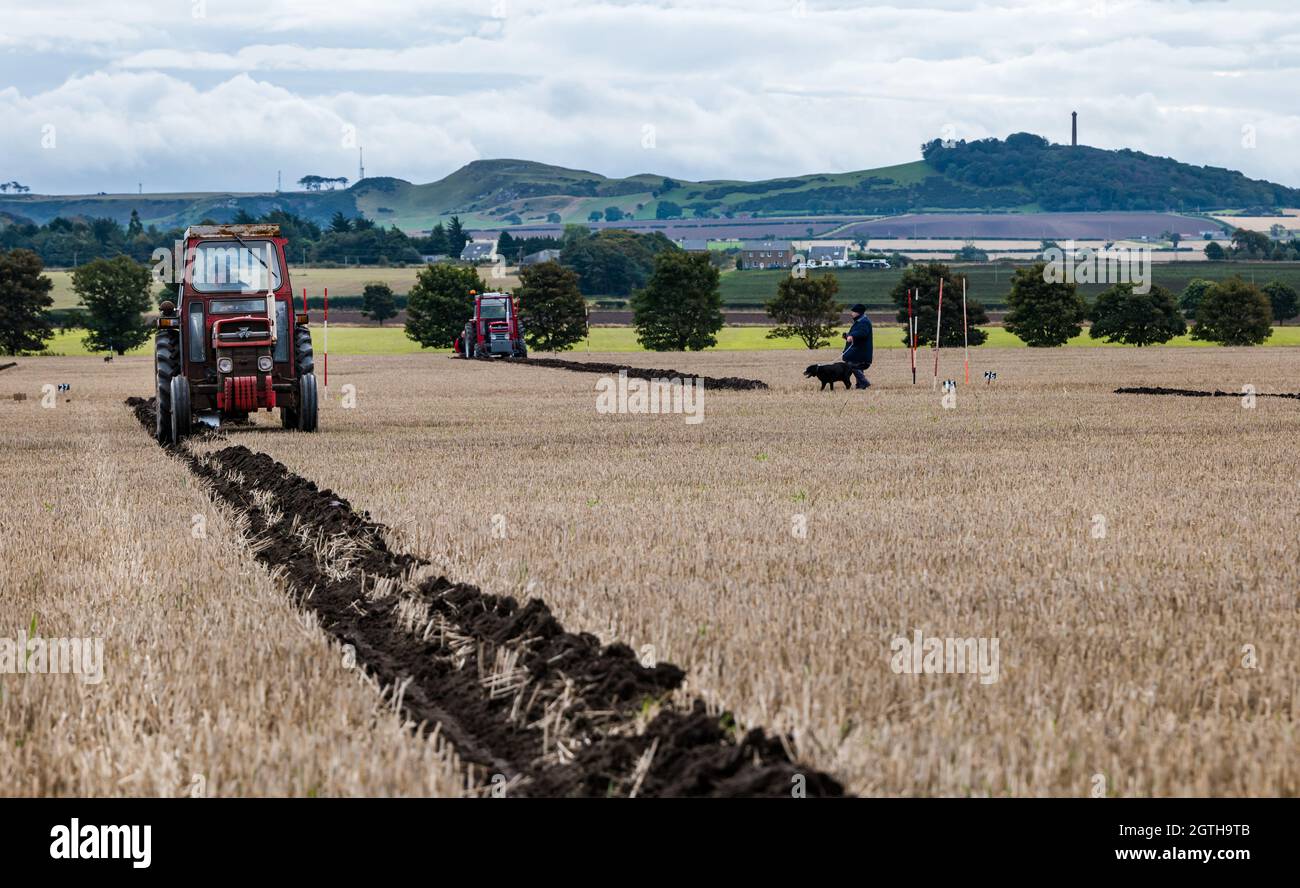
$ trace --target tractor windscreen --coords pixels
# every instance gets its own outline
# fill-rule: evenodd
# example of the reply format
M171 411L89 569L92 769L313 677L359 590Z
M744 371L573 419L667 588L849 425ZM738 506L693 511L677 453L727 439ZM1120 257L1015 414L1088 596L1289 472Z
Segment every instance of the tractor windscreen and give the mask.
M223 240L199 243L194 251L191 283L198 292L264 292L268 289L278 289L282 278L278 255L273 244L263 240L246 240L242 243Z
M507 319L507 300L483 300L480 309L482 318L486 320L502 320Z

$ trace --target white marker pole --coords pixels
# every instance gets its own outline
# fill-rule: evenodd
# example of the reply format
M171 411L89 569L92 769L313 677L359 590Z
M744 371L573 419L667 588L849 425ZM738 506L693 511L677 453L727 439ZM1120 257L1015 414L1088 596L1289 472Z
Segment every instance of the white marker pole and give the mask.
M962 299L963 317L963 330L965 355L964 359L965 365L965 383L969 384L970 380L969 367L969 347L967 318L966 299L966 278L963 277Z
M941 278L939 284L938 303L937 310L935 346L934 371L932 389L937 391L937 381L939 362L939 356L941 329L941 322L943 291L943 279Z
M329 397L328 391L328 287L323 289L324 313L323 329L324 381L325 399L328 404Z

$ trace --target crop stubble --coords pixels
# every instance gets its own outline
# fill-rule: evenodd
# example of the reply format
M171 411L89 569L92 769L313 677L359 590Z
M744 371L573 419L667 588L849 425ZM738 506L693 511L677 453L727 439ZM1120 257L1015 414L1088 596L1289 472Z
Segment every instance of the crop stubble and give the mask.
M686 691L734 712L739 723L792 733L802 754L861 794L1087 794L1100 773L1112 795L1296 793L1300 767L1293 720L1300 688L1292 446L1298 415L1292 400L1261 398L1253 410L1230 398L1202 400L1114 395L1119 385L1294 392L1291 349L1092 350L1087 352L974 350L973 385L958 387L956 410L944 410L927 382L911 387L904 352L879 352L868 393L820 393L800 376L807 352L619 356L619 360L767 381L769 392L706 391L704 423L692 427L679 416L603 416L595 413L594 379L571 373L424 357L341 361L319 438L275 434L256 446L321 483L347 490L409 550L493 594L519 594L531 584L565 625L655 652L686 670ZM920 628L927 636L999 638L1002 679L990 686L963 675L896 676L890 668L890 641ZM960 354L944 351L940 377L960 376ZM356 409L338 406L343 384L356 385ZM791 533L802 514L807 536Z
M957 409L945 412L928 385L906 385L905 353L880 352L867 395L816 393L798 373L811 358L803 352L671 356L671 365L710 375L763 378L769 392L707 392L705 422L690 427L680 417L599 416L590 376L421 356L334 361L320 435L235 430L229 435L348 498L388 528L388 543L491 595L542 596L564 626L676 663L687 673L681 692L733 711L741 733L754 724L791 734L801 754L860 794L1087 794L1100 773L1110 794L1295 794L1299 785L1294 716L1300 686L1292 450L1297 414L1292 402L1273 398L1245 411L1236 400L1116 396L1118 385L1233 390L1249 382L1261 393L1294 391L1292 350L975 351L974 377L995 368L998 381L959 387ZM1001 643L1001 679L991 686L957 675L897 676L889 668L890 640L916 630L939 636L997 636ZM115 363L93 397L147 391L147 359ZM356 409L339 407L343 384L356 385ZM58 365L98 376L101 369L85 361ZM960 373L956 355L945 352L944 377ZM1258 654L1257 669L1243 666L1246 644ZM808 521L805 538L790 533L799 514ZM618 356L649 367L663 356ZM16 465L36 454L10 451ZM1108 532L1093 538L1097 514Z
M669 698L682 681L682 671L669 663L642 663L625 644L602 646L593 635L566 633L542 601L484 595L479 589L438 576L429 563L387 547L384 528L354 511L346 500L241 445L195 452L219 433L168 450L204 481L211 496L238 515L247 546L342 645L348 656L391 693L394 705L412 721L449 739L459 757L471 764L470 781L483 790L545 796L790 796L796 785L801 796L838 796L843 790L833 777L796 765L788 741L753 728L740 737L729 714L710 714L702 700L675 707ZM154 428L154 401L131 397L128 401L145 430Z

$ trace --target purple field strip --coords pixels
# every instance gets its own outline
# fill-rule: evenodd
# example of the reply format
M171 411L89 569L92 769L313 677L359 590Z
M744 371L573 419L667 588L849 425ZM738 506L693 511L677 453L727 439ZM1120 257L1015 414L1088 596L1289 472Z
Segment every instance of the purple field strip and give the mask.
M809 237L808 230L812 229L814 237L862 217L826 217L782 218L773 217L760 219L704 220L675 221L671 220L637 220L614 222L591 223L591 227L598 229L620 229L646 233L662 232L667 238L760 240L768 235L780 239L801 239ZM561 225L524 225L498 229L474 229L475 235L509 231L512 237L560 236L564 231Z
M1200 237L1201 232L1219 227L1205 220L1179 214L1144 212L976 214L960 213L910 214L873 220L854 216L786 217L722 220L639 220L593 223L595 229L624 229L642 232L661 232L670 238L759 240L769 236L784 240L818 237L835 230L835 237L847 240L863 237L892 238L1054 239L1105 240L1143 237L1157 238L1166 231L1174 231L1186 238ZM514 237L559 236L564 228L559 225L528 225L497 229L483 229L476 234L508 230Z
M1061 239L1117 239L1147 236L1157 238L1165 231L1174 231L1186 237L1198 237L1202 231L1215 230L1219 227L1205 220L1177 214L1105 212L1101 213L968 214L912 214L856 223L836 234L845 238L868 237L888 238Z

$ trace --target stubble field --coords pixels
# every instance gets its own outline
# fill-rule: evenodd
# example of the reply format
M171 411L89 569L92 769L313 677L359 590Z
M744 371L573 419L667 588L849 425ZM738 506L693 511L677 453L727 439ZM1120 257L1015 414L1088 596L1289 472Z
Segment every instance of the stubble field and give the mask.
M768 392L706 392L704 418L597 414L594 374L417 356L336 358L318 435L239 429L196 450L245 444L343 497L387 528L388 544L490 594L543 598L567 629L627 643L643 660L674 663L686 672L677 700L699 697L740 725L789 734L800 759L859 794L1056 795L1295 794L1300 788L1295 713L1300 694L1293 449L1296 401L1113 395L1119 385L1295 392L1293 349L977 350L971 386L959 386L953 410L926 383L910 386L903 350L880 351L868 393L819 393L801 374L808 352L596 356L618 361L768 381ZM218 773L216 793L458 793L461 772L435 742L402 727L369 686L338 666L338 651L239 545L229 515L211 504L182 466L150 442L121 400L150 393L149 359L26 360L0 377L0 392L29 391L28 402L0 401L6 492L3 622L11 636L38 615L42 630L105 636L106 679L93 687L69 677L3 676L6 743L23 751L0 778L3 792L181 793L194 773ZM898 675L891 667L891 641L923 636L997 639L1000 661L995 683L967 674ZM42 383L72 382L71 402L42 410L38 392ZM209 514L206 540L190 537L196 513ZM956 354L946 356L941 376L961 377Z

